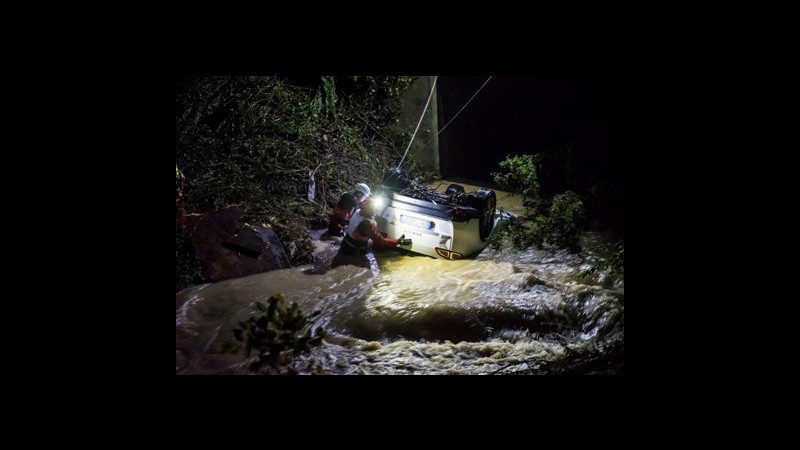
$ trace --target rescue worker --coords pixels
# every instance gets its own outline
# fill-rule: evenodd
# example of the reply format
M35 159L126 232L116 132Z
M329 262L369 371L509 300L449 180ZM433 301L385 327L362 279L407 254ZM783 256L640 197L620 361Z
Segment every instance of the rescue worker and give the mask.
M334 208L330 218L328 231L321 236L321 240L327 238L334 236L340 237L345 235L349 225L351 218L355 211L363 206L368 200L371 193L370 188L364 183L359 183L352 192L347 192L342 195Z
M376 212L375 202L367 202L353 215L351 223L342 241L340 249L331 264L332 268L346 264L350 264L372 269L373 273L377 275L377 265L369 244L370 239L376 246L387 248L394 248L398 246L412 246L412 239L406 239L403 234L399 239L386 238L379 232L377 224L372 218Z

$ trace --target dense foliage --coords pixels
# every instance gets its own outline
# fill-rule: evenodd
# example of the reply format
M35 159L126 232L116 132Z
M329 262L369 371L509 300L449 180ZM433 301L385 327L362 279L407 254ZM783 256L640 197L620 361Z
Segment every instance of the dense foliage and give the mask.
M570 190L554 196L546 212L542 209L543 203L538 197L539 187L537 172L540 168L537 155L509 156L499 164L500 171L491 173L502 189L522 195L528 212L528 217L511 224L508 229L496 231L491 239L490 244L495 249L500 248L504 239L509 236L515 248L523 249L535 245L541 249L545 242L558 247L565 247L575 254L581 250L579 243L580 233L585 225L585 208L579 196Z
M537 157L532 155L507 156L504 160L499 163L500 171L491 174L495 182L499 185L501 189L514 193L518 193L522 195L524 199L533 199L538 195L539 189L539 184L537 174Z
M375 186L385 169L396 166L413 130L400 129L396 118L399 106L399 97L413 81L413 77L315 77L303 79L260 76L188 77L177 80L176 97L176 163L185 176L185 207L188 213L205 213L233 204L241 204L246 208L245 221L274 227L292 263L309 263L313 247L307 233L308 225L319 226L326 222L331 208L342 193L361 181ZM416 170L413 158L407 158L403 168L413 174Z
M580 251L579 239L580 233L584 223L584 209L583 204L579 197L570 191L554 196L546 221L540 221L544 236L547 240L558 247L565 247L576 253Z

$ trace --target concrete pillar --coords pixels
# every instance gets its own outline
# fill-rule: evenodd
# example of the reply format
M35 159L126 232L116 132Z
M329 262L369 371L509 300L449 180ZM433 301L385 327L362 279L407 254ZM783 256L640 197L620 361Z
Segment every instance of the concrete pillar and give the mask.
M437 107L438 87L434 91L429 105L413 143L409 151L409 157L413 157L419 167L426 171L433 172L436 176L440 176L439 147L438 138L434 138L438 133L438 114ZM431 76L418 76L408 89L401 97L401 111L399 119L403 130L408 130L410 136L413 132L425 106L428 97L435 77ZM407 140L403 145L403 152L408 144Z

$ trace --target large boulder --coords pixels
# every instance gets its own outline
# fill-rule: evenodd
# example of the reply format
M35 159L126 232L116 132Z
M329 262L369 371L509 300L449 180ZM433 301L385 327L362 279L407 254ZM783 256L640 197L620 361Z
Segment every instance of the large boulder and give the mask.
M244 276L267 271L292 267L277 236L272 228L259 225L242 224L241 219L245 211L237 205L222 210L200 215L187 215L187 223L197 258L201 266L203 277L209 281L217 281Z

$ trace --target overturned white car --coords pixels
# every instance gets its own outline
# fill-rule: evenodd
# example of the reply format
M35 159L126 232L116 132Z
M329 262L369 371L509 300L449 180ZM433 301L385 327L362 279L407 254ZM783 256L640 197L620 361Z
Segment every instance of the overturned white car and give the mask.
M481 251L488 245L490 235L495 227L501 220L508 219L511 215L496 211L496 194L492 189L480 188L474 192L466 193L462 185L451 184L444 193L437 192L433 189L410 180L400 171L394 170L384 179L378 196L383 196L384 205L377 208L375 219L381 233L390 238L397 238L403 235L413 241L409 251L437 258L455 260L475 255Z

